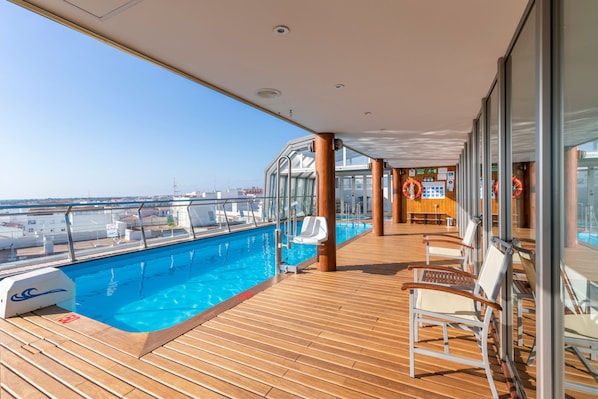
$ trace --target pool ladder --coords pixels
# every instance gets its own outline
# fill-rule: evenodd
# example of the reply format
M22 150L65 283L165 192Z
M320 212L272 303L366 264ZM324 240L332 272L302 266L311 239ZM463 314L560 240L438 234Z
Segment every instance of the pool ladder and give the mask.
M276 253L275 258L275 274L285 271L297 271L295 266L283 265L282 256L282 247L290 249L293 238L296 232L297 221L295 212L292 208L291 200L292 200L291 190L292 186L292 162L290 156L283 156L279 158L277 168L277 181L276 200L277 204L275 238ZM285 161L288 163L287 182L287 188L286 192L287 196L286 203L287 206L286 219L284 223L284 235L287 241L283 240L283 229L281 229L281 215L282 211L280 194L282 177L281 168Z

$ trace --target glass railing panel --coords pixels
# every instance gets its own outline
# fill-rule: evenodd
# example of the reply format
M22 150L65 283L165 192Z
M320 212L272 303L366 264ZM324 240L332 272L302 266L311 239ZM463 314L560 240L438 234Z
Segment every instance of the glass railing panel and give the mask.
M69 207L66 216L68 221L67 235L70 229L70 239L75 261L116 252L140 248L139 242L127 240L127 234L135 227L139 228L139 223L137 219L137 210L141 204L117 204L92 204L91 205L75 204Z
M258 197L224 199L190 198L165 201L145 201L48 204L0 205L0 278L17 268L33 268L42 265L59 265L162 245L183 240L189 240L207 235L230 232L237 229L250 228L273 221L276 209L266 210L266 204L272 204L272 198ZM293 210L302 215L311 215L315 210L315 200L312 195L294 198Z
M68 239L65 214L66 208L41 207L36 208L24 207L1 211L0 219L0 271L12 264L27 264L50 261L52 258L65 260L69 258Z

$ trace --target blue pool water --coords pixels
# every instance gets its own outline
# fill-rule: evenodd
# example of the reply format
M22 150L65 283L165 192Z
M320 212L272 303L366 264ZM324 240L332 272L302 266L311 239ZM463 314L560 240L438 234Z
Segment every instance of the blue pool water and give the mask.
M578 233L578 239L587 243L594 246L598 247L598 233L596 232L592 232L594 233L590 234L587 232L582 232Z
M174 326L274 276L275 268L274 227L268 227L190 242L68 266L62 269L76 284L75 308L68 309L125 331L134 332L150 332ZM286 264L296 265L316 255L316 247L309 245L292 245L291 250L283 249L283 259ZM337 224L337 244L368 230L371 225L358 223L354 224Z

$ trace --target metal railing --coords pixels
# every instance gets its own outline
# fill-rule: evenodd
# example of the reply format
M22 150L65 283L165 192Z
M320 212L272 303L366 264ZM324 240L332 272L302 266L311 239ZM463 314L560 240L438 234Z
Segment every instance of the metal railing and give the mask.
M273 203L269 197L219 199L207 198L188 198L167 200L105 201L78 203L53 203L17 204L0 206L0 279L6 270L33 265L48 264L60 265L169 244L177 241L192 240L215 234L220 234L273 222L271 215L277 214L271 209L265 209L264 205Z

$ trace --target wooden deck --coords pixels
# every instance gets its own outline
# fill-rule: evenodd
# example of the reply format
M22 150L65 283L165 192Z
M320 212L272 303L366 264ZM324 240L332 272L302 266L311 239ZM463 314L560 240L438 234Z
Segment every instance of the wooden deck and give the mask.
M484 371L459 364L418 357L416 363L416 379L409 378L408 331L408 292L400 290L401 282L412 281L413 275L405 269L409 264L424 261L421 232L448 231L446 226L387 224L383 238L367 234L339 249L337 273L319 273L313 267L300 274L292 275L219 313L214 312L201 320L190 330L152 340L151 348L136 354L123 349L122 337L116 338L105 326L82 317L69 323L65 317L73 314L54 307L22 316L0 321L0 398L153 398L263 398L280 399L303 398L482 398L491 396ZM492 368L501 398L512 397L497 360ZM464 354L477 352L475 341L464 335L458 339L458 351ZM533 378L535 369L521 366L530 398L535 396ZM139 335L129 334L131 346L139 339ZM425 339L438 336L424 331L420 336Z

